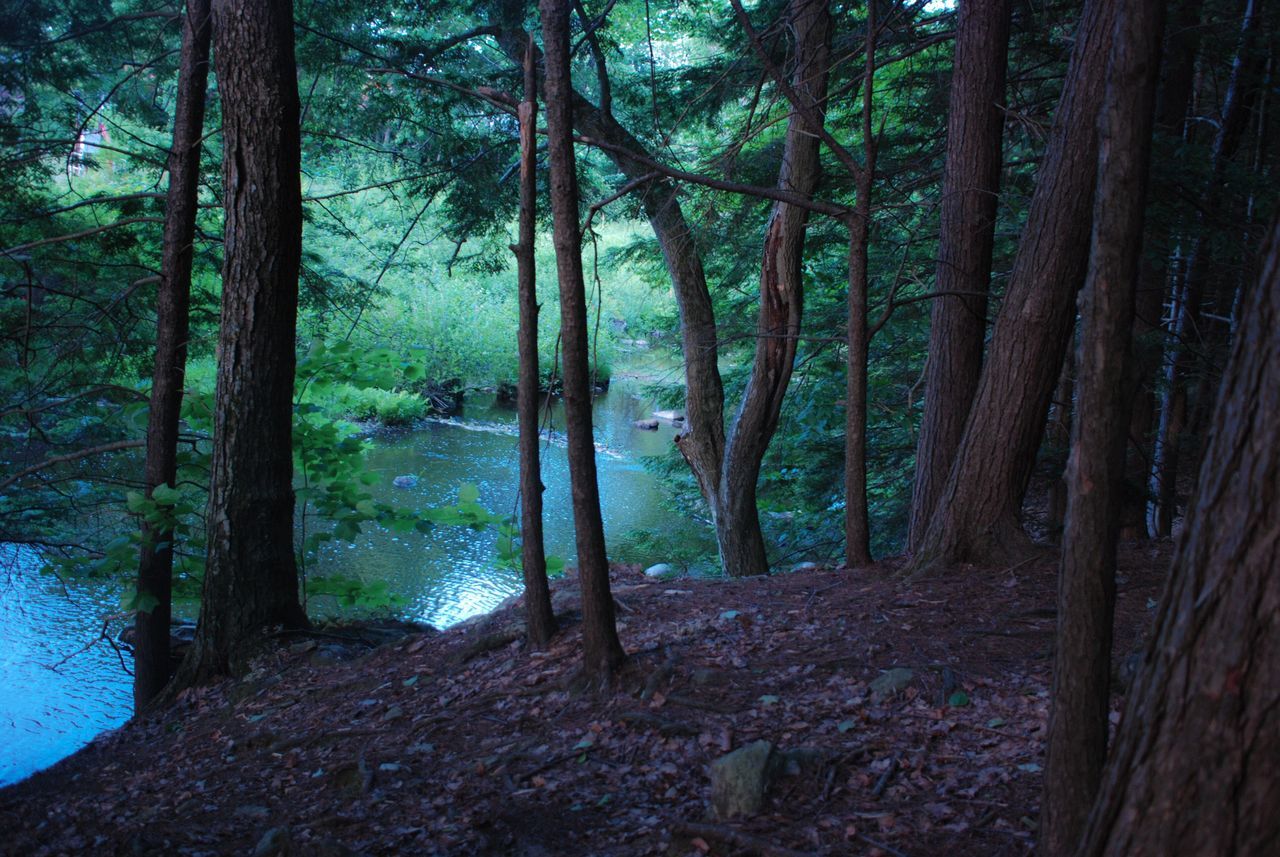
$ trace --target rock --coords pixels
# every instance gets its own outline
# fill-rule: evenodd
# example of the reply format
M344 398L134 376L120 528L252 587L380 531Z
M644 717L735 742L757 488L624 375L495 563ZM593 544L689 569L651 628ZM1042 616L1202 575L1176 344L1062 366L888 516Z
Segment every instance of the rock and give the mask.
M393 486L401 488L414 488L418 483L418 479L417 475L408 474L395 477L392 481Z
M891 697L905 689L912 681L914 674L912 670L904 668L893 668L884 672L870 683L869 688L873 698L877 701L882 701Z
M763 806L765 795L776 766L774 762L775 751L772 743L766 740L759 740L738 749L718 759L710 765L710 773L712 792L712 803L719 818L724 819L757 814Z
M642 419L633 421L632 426L638 429L650 431L656 431L659 426L659 420L655 419Z
M286 826L268 829L259 840L253 852L253 857L277 857L277 855L288 855L291 850L291 830Z
M816 562L807 561L796 564L792 568L792 572L799 572L816 570L820 567Z
M664 563L658 563L645 569L644 574L647 577L663 577L674 574L675 570L670 564Z
M660 410L653 412L653 416L660 420L672 422L683 422L686 416L681 412L673 410Z

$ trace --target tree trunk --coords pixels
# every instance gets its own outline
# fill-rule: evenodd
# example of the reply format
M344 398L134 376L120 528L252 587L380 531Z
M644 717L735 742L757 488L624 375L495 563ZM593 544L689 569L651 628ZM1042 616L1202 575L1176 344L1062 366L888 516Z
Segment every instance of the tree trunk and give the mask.
M964 0L960 3L950 100L935 291L949 294L932 300L926 394L919 435L908 537L908 551L913 553L920 544L955 457L981 372L1002 156L1003 116L1011 9L1010 0Z
M1131 0L1117 13L1105 100L1099 119L1099 166L1088 277L1080 298L1081 332L1077 363L1076 416L1066 474L1068 502L1059 580L1057 638L1038 853L1044 857L1068 857L1073 854L1101 780L1107 749L1112 631L1115 600L1115 565L1122 499L1123 468L1131 401L1126 385L1143 228L1154 102L1164 21L1163 0Z
M855 568L871 564L870 525L867 492L867 409L869 334L867 313L869 290L868 239L872 212L871 193L875 177L877 145L872 128L872 117L877 26L874 3L867 3L862 119L864 157L863 170L855 177L856 189L855 210L846 223L849 233L848 267L847 324L848 351L846 372L845 519L846 567Z
M563 0L540 0L544 44L547 132L555 247L560 293L565 415L583 620L584 674L596 685L608 685L614 669L626 658L617 635L601 515L592 426L587 314L578 217L578 188L572 138L573 126L569 39L569 4Z
M712 497L712 511L717 523L717 533L733 534L732 528L741 528L731 544L720 548L725 572L733 577L768 573L768 563L759 527L755 499L762 458L776 430L785 394L793 371L803 309L802 259L808 210L784 203L775 203L766 229L760 283L760 303L754 359L744 393L727 439L718 490ZM795 39L795 58L790 85L797 97L814 106L819 117L824 113L830 57L831 20L826 0L791 0L788 26ZM820 175L820 140L809 113L793 109L789 117L777 186L809 197L816 189Z
M1083 281L1087 262L1097 149L1095 121L1101 100L1116 0L1087 0L1078 29L1067 78L1010 279L966 429L945 486L911 568L914 573L957 562L996 562L1024 557L1031 544L1020 524L1021 505L1034 463L1052 393L1075 316L1074 298Z
M204 119L211 34L209 0L188 0L183 32L172 145L168 165L169 178L162 249L161 278L157 296L156 350L148 418L145 481L148 498L159 485L174 487L180 417L189 331L189 304L196 216L198 209L198 182ZM136 618L134 689L135 709L141 711L164 687L171 675L170 633L173 544L173 527L144 524L138 576L139 607Z
M534 648L544 648L555 633L556 625L549 594L543 536L542 496L544 487L540 477L539 444L539 376L536 277L535 247L536 193L536 129L537 93L533 44L530 39L525 59L524 101L519 108L521 157L520 164L520 202L518 243L512 247L517 259L519 318L518 342L519 366L517 401L519 430L521 518L521 551L528 640Z
M1165 385L1153 455L1150 488L1154 501L1148 511L1148 529L1153 537L1170 536L1176 511L1176 488L1182 432L1186 425L1187 385L1195 363L1196 350L1185 345L1188 341L1199 340L1201 306L1212 270L1210 233L1219 215L1223 201L1226 169L1244 137L1262 63L1252 52L1252 43L1260 26L1256 0L1249 0L1244 11L1239 50L1234 65L1212 149L1210 178L1197 208L1197 233L1188 259L1186 276L1173 320L1173 336L1165 355Z
M213 449L207 518L208 544L201 613L194 644L179 674L180 685L201 682L212 676L239 672L246 666L247 647L268 626L300 627L308 624L298 598L298 577L292 541L293 506L291 432L301 224L299 109L294 54L292 4L287 0L215 0L213 7L215 58L223 112L225 227L222 310L218 354Z
M1043 443L1052 474L1048 490L1046 527L1053 538L1061 535L1066 516L1067 498L1066 473L1066 461L1071 440L1073 406L1075 395L1075 380L1076 358L1073 341L1069 340L1069 346L1064 355L1053 397Z
M1152 437L1155 420L1157 377L1160 373L1163 331L1161 321L1171 282L1173 230L1166 221L1148 229L1147 249L1140 264L1140 278L1136 297L1130 379L1128 383L1133 393L1121 528L1121 539L1146 537L1146 485L1151 467ZM1157 100L1155 123L1157 139L1182 140L1194 79L1195 62L1200 40L1200 0L1178 3L1171 12L1163 55L1162 79Z
M1280 839L1280 777L1276 769L1280 751L1280 547L1280 221L1272 223L1259 285L1247 296L1186 529L1140 675L1130 696L1103 785L1079 853L1083 855L1273 854Z

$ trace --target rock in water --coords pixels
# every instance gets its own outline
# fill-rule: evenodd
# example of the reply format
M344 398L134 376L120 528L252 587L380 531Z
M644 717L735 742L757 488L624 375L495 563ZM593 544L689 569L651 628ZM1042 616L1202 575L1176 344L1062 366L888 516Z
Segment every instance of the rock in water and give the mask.
M392 480L392 484L396 487L403 488L412 488L416 486L419 478L415 475L401 475L396 477Z
M670 564L664 563L659 563L646 568L644 572L645 576L653 578L669 576L674 573L674 569Z
M773 773L774 746L768 740L759 740L738 749L718 759L711 764L710 773L712 792L712 802L718 816L723 819L757 814L763 806L766 791Z
M659 426L659 421L656 419L642 419L633 421L632 425L636 428L643 430L656 431Z

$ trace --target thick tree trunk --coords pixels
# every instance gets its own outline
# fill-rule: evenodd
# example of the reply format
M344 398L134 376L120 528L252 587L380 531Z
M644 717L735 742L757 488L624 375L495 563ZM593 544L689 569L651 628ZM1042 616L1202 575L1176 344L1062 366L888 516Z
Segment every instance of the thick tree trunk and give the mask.
M1052 134L1042 164L1003 306L998 317L974 403L954 464L911 568L916 574L937 566L966 561L997 561L1024 556L1031 544L1020 524L1020 512L1053 390L1075 316L1074 298L1083 281L1087 263L1097 150L1095 121L1101 101L1116 0L1089 0L1085 4Z
M908 536L908 551L913 552L920 544L955 457L981 372L1002 155L1003 115L1011 9L1011 0L964 0L960 4L951 87L935 291L948 294L932 300L930 338L926 372L926 393L919 437Z
M1084 829L1106 762L1116 555L1122 499L1123 467L1131 402L1126 385L1142 236L1155 93L1164 20L1164 0L1129 0L1117 15L1105 100L1099 120L1099 166L1088 277L1080 298L1081 331L1078 355L1076 410L1067 470L1068 502L1059 580L1057 639L1038 854L1044 857L1070 857Z
M1148 511L1148 530L1153 537L1170 536L1176 511L1176 487L1183 430L1186 426L1187 386L1195 364L1196 350L1184 344L1199 337L1201 306L1212 271L1211 232L1223 205L1225 171L1243 139L1262 65L1262 58L1254 54L1252 42L1260 26L1260 17L1255 0L1249 0L1244 11L1239 52L1235 61L1212 151L1210 177L1198 206L1196 237L1188 258L1186 275L1173 319L1173 335L1165 355L1165 383L1153 455L1149 488L1154 500Z
M584 673L590 681L601 686L610 683L613 670L626 658L617 635L600 507L592 424L587 315L578 218L578 190L572 138L573 125L569 41L569 4L563 0L540 0L544 44L547 132L555 249L559 279L565 415L583 617Z
M1053 395L1043 443L1052 474L1048 490L1046 527L1053 538L1060 535L1065 521L1067 501L1066 472L1066 461L1071 441L1072 419L1075 395L1075 380L1076 358L1073 340L1069 340L1069 345L1064 356Z
M1187 525L1144 664L1128 702L1101 792L1093 809L1080 854L1133 856L1178 854L1274 854L1280 839L1280 776L1276 769L1280 754L1280 586L1280 221L1271 227L1260 282L1246 297L1238 334L1219 396L1216 416Z
M877 26L874 3L868 3L867 10L861 132L863 137L864 161L862 170L856 177L856 193L855 210L847 222L849 233L848 265L846 401L845 450L845 566L855 568L871 564L870 521L867 493L867 413L869 336L868 317L869 278L868 241L872 211L871 193L875 178L877 143L872 131L872 117Z
M299 106L294 55L292 4L287 0L215 0L212 7L215 59L223 112L225 228L222 311L218 352L214 436L207 521L208 548L200 618L194 645L179 674L180 685L243 670L248 646L269 626L299 627L308 624L298 599L298 577L292 541L293 507L291 432L301 225Z
M148 498L159 485L174 487L181 403L183 394L189 330L189 302L198 196L199 166L203 131L211 35L209 0L188 0L184 23L174 119L173 139L168 164L169 186L167 191L160 280L157 298L156 350L148 418L145 481ZM135 710L141 710L163 689L171 674L170 633L173 544L173 527L144 525L138 577L138 594L141 605L136 620L134 687Z
M744 393L727 439L719 489L711 510L717 518L717 534L756 521L756 525L739 532L735 544L720 547L725 572L734 577L768 573L768 564L754 503L762 458L776 430L785 394L793 371L803 309L802 259L808 211L786 203L775 203L766 229L760 283L760 302L754 360ZM790 85L796 97L817 109L810 111L793 110L789 118L777 186L809 197L816 190L820 174L818 130L809 117L824 114L830 57L831 19L826 0L791 0L788 26L795 40L795 56ZM722 523L718 519L728 513L733 520Z
M518 342L519 368L517 403L519 430L521 516L521 551L528 640L536 649L545 647L555 632L556 624L549 594L543 536L542 496L544 487L540 477L539 442L539 376L536 277L535 250L536 190L536 130L537 94L534 48L530 39L525 59L525 98L519 109L521 157L520 164L520 202L518 243L512 247L517 259L519 318Z

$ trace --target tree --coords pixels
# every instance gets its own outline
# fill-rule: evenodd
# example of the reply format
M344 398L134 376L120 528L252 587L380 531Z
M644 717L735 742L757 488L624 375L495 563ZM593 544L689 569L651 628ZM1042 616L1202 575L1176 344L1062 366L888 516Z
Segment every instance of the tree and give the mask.
M1186 343L1190 340L1203 340L1200 330L1201 308L1214 264L1211 247L1211 226L1220 215L1224 200L1225 172L1244 137L1264 59L1253 50L1253 42L1260 25L1260 13L1255 0L1249 0L1244 8L1239 49L1233 67L1211 151L1210 174L1197 208L1197 227L1186 265L1186 274L1171 303L1176 307L1171 319L1173 338L1165 352L1164 385L1154 446L1149 486L1153 500L1148 511L1148 531L1153 537L1170 536L1176 505L1176 487L1182 435L1186 425L1188 379L1196 354Z
M1097 157L1096 116L1102 100L1115 0L1089 0L1084 8L1049 144L1040 166L1035 189L1002 308L998 316L979 385L960 446L912 565L915 572L950 563L1004 559L1024 555L1030 543L1020 524L1021 505L1029 481L1050 400L1074 321L1074 298L1085 277Z
M160 284L157 299L157 324L155 362L148 418L145 476L147 496L153 499L158 486L173 487L176 478L179 418L183 390L189 328L189 307L201 148L211 35L209 0L188 0L183 32L173 139L168 168L170 182L166 203ZM145 525L139 564L134 683L135 708L141 709L164 688L170 677L170 631L173 546L174 532L171 524Z
M517 400L519 428L521 518L521 551L528 640L536 647L545 647L557 628L550 599L543 538L542 493L539 459L539 379L537 341L538 337L537 319L539 311L536 292L535 248L536 204L536 130L537 92L534 47L531 39L526 51L524 99L519 108L520 138L520 202L518 242L512 248L516 255L519 299L519 370Z
M298 278L301 254L300 115L294 55L292 5L288 0L214 0L213 33L219 91L223 108L225 241L212 463L207 514L208 546L200 616L194 644L178 675L180 685L243 669L248 645L268 626L302 627L308 623L298 599L298 576L293 548L292 415Z
M559 281L565 417L583 619L584 673L589 681L601 685L609 683L614 669L626 658L617 634L601 514L592 426L588 331L578 215L578 187L572 134L574 94L570 77L569 12L566 0L540 0L543 31L548 152L553 220L553 236Z
M1058 626L1039 849L1043 855L1071 855L1082 832L1105 765L1109 722L1111 646L1115 598L1115 566L1123 493L1124 460L1131 399L1126 383L1144 219L1145 195L1164 14L1161 0L1126 3L1116 17L1105 99L1098 121L1099 159L1089 270L1080 298L1081 331L1077 365L1076 416L1066 474L1068 496L1058 594Z
M1280 778L1275 770L1280 751L1280 510L1276 489L1280 484L1280 221L1273 221L1264 249L1260 280L1244 300L1239 330L1225 374L1182 545L1178 550L1141 671L1130 694L1101 791L1094 804L1080 855L1230 854L1271 854L1280 840Z
M930 338L926 369L924 409L920 426L907 544L909 552L919 546L951 467L980 378L986 329L987 299L992 260L1002 157L1003 112L1011 10L1010 0L964 0L960 3L951 86L935 289L940 295L931 302Z

